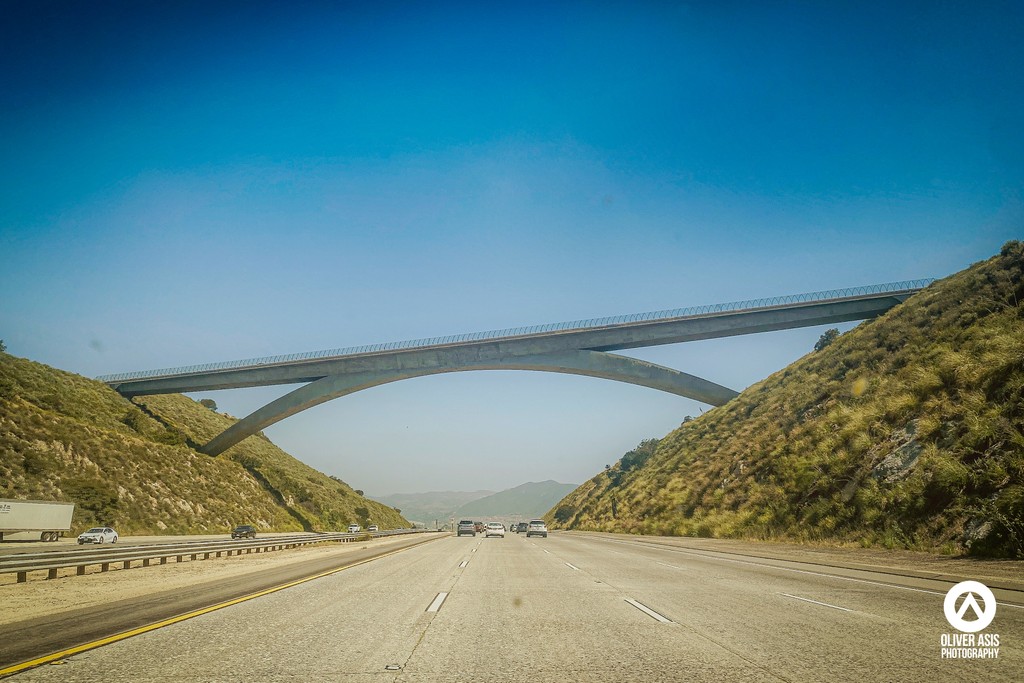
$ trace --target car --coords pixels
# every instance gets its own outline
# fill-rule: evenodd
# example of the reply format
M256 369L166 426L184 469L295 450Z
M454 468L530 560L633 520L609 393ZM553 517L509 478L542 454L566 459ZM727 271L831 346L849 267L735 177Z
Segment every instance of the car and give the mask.
M485 538L493 536L501 536L503 539L505 535L505 530L502 524L495 522L491 522L486 525L485 530Z
M515 526L517 527L516 532L519 533L527 532L529 524L525 522L520 522Z
M377 532L380 530L379 529L378 525L369 525L367 531L372 532Z
M118 539L118 535L116 531L109 527L93 527L79 535L77 539L78 544L93 543L101 544L107 542L116 543Z
M457 532L457 536L468 535L476 537L476 530L475 523L471 520L462 520L458 523Z
M357 533L361 531L361 529L360 525L356 524L350 524L348 527L348 532L351 533Z
M546 538L548 534L548 530L544 521L545 520L530 520L526 533L527 538L535 535L538 536L542 536Z
M256 538L256 531L254 527L250 525L242 525L235 528L231 533L232 539L251 538Z
M478 521L474 523L476 533L480 533L484 532L485 528L485 527L484 523Z

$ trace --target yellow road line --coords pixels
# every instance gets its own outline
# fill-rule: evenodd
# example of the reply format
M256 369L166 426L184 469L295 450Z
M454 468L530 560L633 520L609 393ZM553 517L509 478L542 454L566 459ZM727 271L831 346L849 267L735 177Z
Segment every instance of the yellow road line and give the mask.
M422 545L422 542L411 545L308 577L266 589L238 598L200 609L77 646L5 668L0 670L0 679L33 668L155 630L234 605L330 575Z

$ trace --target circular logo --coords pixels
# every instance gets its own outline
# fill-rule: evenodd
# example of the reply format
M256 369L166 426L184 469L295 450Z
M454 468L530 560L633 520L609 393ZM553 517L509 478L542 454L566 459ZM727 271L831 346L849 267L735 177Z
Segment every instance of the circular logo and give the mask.
M991 590L982 583L975 581L964 581L955 585L947 592L944 602L944 609L945 617L952 627L962 632L973 633L984 629L992 622L996 611L996 600ZM957 603L962 596L966 596L958 607ZM984 608L978 601L979 596L983 602ZM973 618L969 619L963 618L973 614Z

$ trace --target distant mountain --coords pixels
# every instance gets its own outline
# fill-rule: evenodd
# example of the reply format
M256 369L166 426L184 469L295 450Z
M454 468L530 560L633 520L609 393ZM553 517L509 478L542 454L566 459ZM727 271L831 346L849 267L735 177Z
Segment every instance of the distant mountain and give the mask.
M401 510L401 514L407 519L428 524L432 524L434 520L445 522L454 515L460 506L496 493L487 489L469 492L457 491L440 491L421 493L378 495L370 495L369 498Z
M486 517L507 517L538 518L545 514L567 495L576 489L576 485L559 483L552 480L541 482L531 482L466 503L457 510L455 516L479 518Z

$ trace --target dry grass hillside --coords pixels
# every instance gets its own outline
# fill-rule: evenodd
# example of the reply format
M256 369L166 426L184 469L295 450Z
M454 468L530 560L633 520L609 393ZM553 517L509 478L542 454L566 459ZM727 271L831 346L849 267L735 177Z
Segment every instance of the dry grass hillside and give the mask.
M661 440L648 440L613 466L580 486L548 514L555 527L655 534L798 540L1014 557L1024 554L1024 244L1010 241L997 256L936 283L879 318L864 323L747 390L730 402L684 424Z
M182 395L169 395L128 401L102 383L0 352L0 498L75 501L74 532L95 524L114 524L121 533L210 533L227 531L236 524L251 523L264 530L339 530L353 522L379 524L382 528L405 527L410 524L394 509L358 495L348 485L304 465L262 437L252 437L216 459L197 452L193 447L233 422Z

